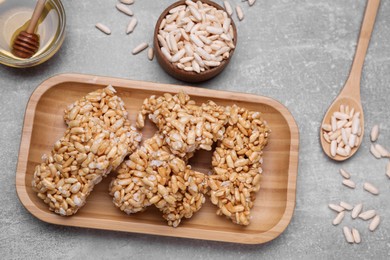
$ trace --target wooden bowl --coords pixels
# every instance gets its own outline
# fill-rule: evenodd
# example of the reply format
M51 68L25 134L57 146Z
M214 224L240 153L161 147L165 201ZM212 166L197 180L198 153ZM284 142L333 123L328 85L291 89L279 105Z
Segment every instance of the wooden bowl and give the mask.
M228 59L223 60L219 66L215 67L209 69L199 73L186 71L178 68L172 63L167 59L161 51L161 47L159 42L157 36L159 32L159 28L162 21L169 13L171 9L180 5L185 5L185 1L181 0L172 4L163 11L158 20L155 27L153 43L156 57L160 65L167 73L176 78L183 81L195 83L205 81L214 77L223 71L228 64L234 52L234 48L230 50L230 54ZM214 2L207 0L202 0L203 3L210 5L220 10L224 10L226 12L224 8ZM233 28L234 37L233 42L236 47L237 45L237 30L235 25L233 19L231 19L231 24ZM229 15L228 13L229 18L231 18Z

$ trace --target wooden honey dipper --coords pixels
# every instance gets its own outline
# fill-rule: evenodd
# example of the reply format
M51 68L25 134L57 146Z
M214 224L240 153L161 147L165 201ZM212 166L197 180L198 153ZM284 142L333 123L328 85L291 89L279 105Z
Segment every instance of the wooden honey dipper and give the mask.
M29 58L33 56L38 50L40 45L40 40L38 35L34 33L39 19L45 6L46 0L38 0L31 18L28 27L26 31L22 31L15 39L13 43L12 52L15 56L22 58Z

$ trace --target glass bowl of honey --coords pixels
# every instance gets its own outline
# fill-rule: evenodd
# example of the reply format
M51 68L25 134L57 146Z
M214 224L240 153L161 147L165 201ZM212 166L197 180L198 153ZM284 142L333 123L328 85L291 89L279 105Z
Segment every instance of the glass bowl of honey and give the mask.
M12 47L14 40L22 30L26 30L27 27L35 6L36 2L29 0L0 0L0 63L12 67L25 68L35 66L44 62L51 58L59 49L64 41L66 20L64 8L60 0L47 0L42 14L39 19L37 28L35 33L40 37L40 46L38 51L31 58L23 59L12 54Z

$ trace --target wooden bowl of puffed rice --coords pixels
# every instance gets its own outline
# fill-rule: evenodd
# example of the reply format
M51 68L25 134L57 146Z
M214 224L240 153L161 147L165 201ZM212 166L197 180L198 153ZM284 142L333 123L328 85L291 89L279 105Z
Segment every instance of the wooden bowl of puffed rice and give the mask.
M205 81L214 77L223 71L228 64L234 52L237 41L237 31L233 20L225 10L224 8L214 2L206 0L199 1L183 0L174 3L164 10L160 16L156 24L154 34L154 47L156 57L161 67L170 75L180 80L188 82L200 82Z

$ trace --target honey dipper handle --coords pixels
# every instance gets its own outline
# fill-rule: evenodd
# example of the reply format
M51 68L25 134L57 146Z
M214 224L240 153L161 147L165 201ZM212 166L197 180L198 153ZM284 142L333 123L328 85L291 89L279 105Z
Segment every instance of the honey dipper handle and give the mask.
M380 0L368 0L360 33L355 55L352 67L350 74L349 80L352 80L354 84L360 85L360 81L361 75L362 70L366 54L369 44L375 21L378 9L380 4Z
M35 28L40 17L45 6L45 4L46 0L38 0L36 5L32 16L30 20L30 22L26 31L26 32L30 34L34 33L35 29Z

